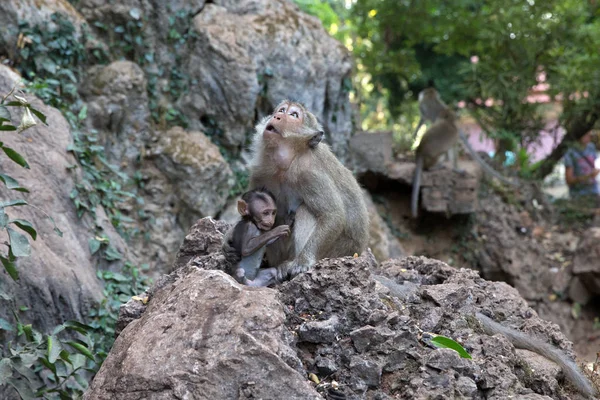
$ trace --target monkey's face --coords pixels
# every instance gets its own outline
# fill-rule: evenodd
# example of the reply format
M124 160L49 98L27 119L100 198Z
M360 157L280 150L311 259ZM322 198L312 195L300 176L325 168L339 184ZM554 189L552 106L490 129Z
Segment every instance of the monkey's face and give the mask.
M273 137L287 137L294 133L301 132L304 125L306 112L303 107L295 103L287 102L282 102L276 109L274 113L266 123L263 134L264 138Z
M273 200L267 201L262 200L264 199L257 198L250 203L249 211L255 224L260 230L267 231L271 229L275 223L275 219L277 211L276 205Z

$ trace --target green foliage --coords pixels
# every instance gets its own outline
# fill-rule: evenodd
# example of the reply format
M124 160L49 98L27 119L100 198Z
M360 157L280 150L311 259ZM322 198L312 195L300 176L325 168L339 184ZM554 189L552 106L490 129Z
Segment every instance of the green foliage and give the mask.
M442 348L448 348L456 351L463 358L472 359L471 355L458 343L451 339L440 335L436 335L435 337L431 339L431 343L437 347Z
M115 332L115 328L121 304L130 300L132 296L143 293L150 285L150 280L141 274L143 270L126 261L120 273L108 271L98 271L97 275L104 283L104 298L97 307L92 310L88 316L91 318L90 325L95 329L92 336L95 344L94 353L102 362L106 357L114 342ZM111 247L108 241L103 241L104 258L122 257L115 249ZM148 269L145 265L143 269Z
M93 341L91 337L91 327L76 321L68 321L54 328L50 334L43 334L34 329L31 324L26 324L22 322L18 314L13 312L16 323L15 327L7 321L0 318L0 330L6 331L15 335L15 340L9 343L1 355L0 364L0 386L10 385L17 391L21 398L26 400L35 398L52 399L69 399L81 397L88 386L89 371L96 371L99 366L97 358L93 355Z
M82 168L82 174L70 195L80 217L89 212L95 218L96 208L100 205L104 207L113 225L124 235L132 234L125 227L133 220L121 213L121 204L133 198L140 204L135 194L125 189L134 186L134 181L108 162L105 149L100 142L97 132L85 130L83 124L87 116L87 108L76 89L87 63L95 57L97 62L104 60L106 55L86 45L86 34L79 35L65 16L53 14L53 29L48 29L46 24L31 27L21 23L22 35L29 39L22 49L16 66L22 74L30 79L27 88L48 104L58 108L69 122L74 142L67 148L77 157L79 164L70 168ZM104 299L90 314L90 326L71 321L59 326L50 335L43 335L34 331L31 325L22 324L15 313L17 334L24 341L16 350L12 347L0 364L0 386L5 378L24 398L75 398L80 396L87 386L87 382L98 369L113 344L114 330L120 305L132 296L147 288L148 280L141 275L140 269L134 266L111 245L100 226L96 226L95 235L89 239L90 252L100 259L123 264L121 273L105 271L97 273L105 281ZM27 204L22 199L0 204L0 226L7 228L11 242L10 252L0 258L7 272L16 279L15 258L31 251L23 239L28 235L35 240L37 233L30 222L18 219L12 220L4 213L5 208ZM119 50L124 55L138 55L138 40L133 36L135 27L126 24L123 39L130 45ZM12 149L1 145L5 155L22 166L27 167L27 161ZM0 172L0 179L9 189L25 191L14 178ZM0 110L0 127L9 127L6 106L19 106L3 101ZM27 104L20 105L44 122L46 117ZM10 321L0 320L0 329L12 332Z
M416 116L404 105L414 103L420 90L433 83L448 104L454 105L463 100L468 110L489 136L500 140L499 157L507 150L515 152L536 140L543 123L544 106L527 100L534 86L541 82L550 84L547 94L562 104L561 124L565 125L584 116L597 114L600 94L600 54L597 50L600 43L600 14L597 2L577 2L570 0L553 0L542 2L512 0L507 2L498 0L483 2L473 0L404 2L394 0L326 1L295 0L303 10L319 17L327 29L353 52L357 60L352 100L359 102L363 130L392 129L405 135L406 126L414 127ZM337 21L331 14L332 9L338 16Z
M28 237L24 233L30 236L35 241L37 237L37 232L31 222L21 219L11 219L6 209L12 207L29 205L24 199L0 201L0 230L6 230L9 242L5 243L8 251L0 251L0 261L6 271L13 280L18 280L19 276L16 266L17 257L28 257L31 253L31 248ZM14 89L0 100L0 131L15 131L20 133L29 128L37 125L34 114L42 123L46 124L46 116L30 104L24 97L16 95ZM0 148L11 161L26 169L30 168L26 160L20 153L0 142ZM8 189L20 192L29 192L29 190L21 186L18 181L0 170L0 179ZM12 124L12 117L8 107L22 108L23 112L20 124L16 126ZM55 226L55 231L62 236L62 232L57 228L52 218L46 214ZM16 101L6 101L12 96Z
M80 398L88 386L89 381L101 366L114 342L115 328L120 306L134 295L143 293L151 283L142 275L140 269L127 262L120 273L108 271L98 271L97 275L105 283L103 293L105 297L89 314L89 325L74 321L68 321L56 327L48 334L43 334L35 330L32 325L23 323L17 312L13 312L16 323L14 327L9 321L0 318L0 330L13 335L16 339L8 345L0 356L0 385L11 385L24 400L36 398L51 399L65 399ZM113 259L121 256L110 244L107 238L98 238L99 246L96 252L105 259Z
M127 176L119 171L118 167L110 164L105 157L105 149L98 139L97 132L83 130L83 123L87 116L87 107L79 96L77 85L83 75L83 70L87 62L106 60L106 54L98 52L98 48L86 49L87 33L78 34L70 21L63 15L56 13L51 16L55 29L47 29L46 24L30 27L26 22L20 25L22 34L31 39L30 43L21 50L21 58L17 65L22 74L32 79L28 86L29 90L48 104L61 110L72 128L73 142L68 149L77 157L82 169L82 179L77 182L71 197L81 218L87 211L95 216L95 209L99 204L104 207L112 224L123 233L133 234L125 231L124 224L133 221L121 212L120 205L132 198L136 198L135 194L123 189L131 183ZM127 34L123 38L138 41ZM127 46L123 51L133 51Z

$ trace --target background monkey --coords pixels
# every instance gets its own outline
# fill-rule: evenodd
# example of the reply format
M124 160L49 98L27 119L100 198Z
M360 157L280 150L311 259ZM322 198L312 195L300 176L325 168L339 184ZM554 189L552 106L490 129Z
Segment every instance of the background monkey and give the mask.
M413 218L416 218L418 213L418 200L420 187L421 177L423 169L429 169L436 164L440 156L453 147L458 139L458 131L456 127L454 113L448 108L440 111L435 122L424 134L419 145L416 150L416 165L413 180L411 202L411 210Z
M326 144L322 143L323 131L315 116L306 110L302 104L284 100L275 109L273 114L264 118L257 126L253 144L253 159L251 163L250 188L266 186L275 195L281 215L277 215L277 224L281 224L287 213L296 212L291 238L278 241L267 248L267 259L270 265L278 267L278 279L290 278L308 269L321 258L347 256L362 252L366 248L368 240L368 214L360 187L351 172L341 164Z
M431 123L435 122L435 121L442 110L448 109L448 106L444 103L436 89L429 87L431 88L426 88L421 91L418 96L419 109L420 113L420 119L418 125L413 134L413 141L415 138L417 133L422 125L427 121Z
M419 100L420 119L417 128L413 134L413 140L421 125L426 121L433 122L437 120L440 112L449 108L443 101L435 88L429 87L421 91L418 96ZM509 180L497 172L484 161L470 145L465 134L459 129L458 133L460 140L469 153L482 167L487 173L508 184L515 186L518 184ZM453 162L456 169L457 157L454 149L452 149Z
M501 334L508 338L511 343L517 348L528 350L543 356L551 360L561 367L563 372L571 383L583 394L589 397L595 396L597 393L588 380L573 361L568 358L565 354L548 343L528 335L524 333L504 326L494 321L488 317L480 313L476 313L476 317L482 324L487 334L490 335Z
M276 282L276 268L271 268L260 269L266 247L280 238L289 236L291 228L287 225L281 225L273 228L277 211L275 200L272 194L265 189L261 188L244 193L238 203L238 210L242 218L227 234L222 248L231 266L229 272L238 282L250 286L268 286Z

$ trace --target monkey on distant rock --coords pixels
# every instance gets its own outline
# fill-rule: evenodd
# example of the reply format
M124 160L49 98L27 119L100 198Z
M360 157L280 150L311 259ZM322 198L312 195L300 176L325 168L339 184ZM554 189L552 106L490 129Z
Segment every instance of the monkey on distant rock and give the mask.
M416 165L413 180L411 203L412 216L416 219L418 212L418 201L422 172L431 168L437 163L440 156L445 153L455 145L458 139L458 131L456 127L454 114L450 109L446 108L440 112L435 122L425 133L416 151Z
M289 236L291 228L287 225L280 225L273 228L277 211L274 196L267 189L256 189L245 193L238 202L238 210L242 218L226 235L223 245L223 251L231 265L228 272L240 283L250 286L268 286L277 282L276 268L260 268L265 253L266 247L281 238Z
M253 144L253 158L251 163L250 188L265 187L276 195L278 212L276 225L282 224L288 213L295 213L295 221L290 238L280 240L268 247L266 252L268 263L278 269L278 279L287 279L307 270L319 260L328 257L350 256L366 249L369 235L367 210L360 187L351 172L344 167L322 140L324 135L323 129L314 115L301 104L284 100L275 109L272 115L265 117L257 126Z
M450 109L441 98L437 90L433 87L429 87L424 89L420 92L418 97L420 114L420 118L419 123L413 135L413 140L422 125L427 121L435 123L442 112ZM466 136L457 126L458 137L463 145L469 153L487 173L495 177L505 183L515 186L518 184L507 179L496 171L484 161L470 145ZM452 159L455 169L457 166L457 162L458 158L456 149L453 145L451 148L447 149L448 155Z

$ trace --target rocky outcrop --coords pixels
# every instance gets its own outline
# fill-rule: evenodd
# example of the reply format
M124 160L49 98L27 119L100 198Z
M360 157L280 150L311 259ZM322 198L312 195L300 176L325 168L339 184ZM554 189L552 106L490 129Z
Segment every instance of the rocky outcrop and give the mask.
M592 297L600 294L600 228L596 227L591 227L581 235L581 239L575 253L572 272L576 276L569 289L570 297L582 304L586 304Z
M393 258L401 257L407 255L399 240L394 234L384 219L379 213L370 194L364 189L363 193L369 216L369 241L368 246L373 253L376 259L381 262Z
M154 52L154 58L163 72L158 72L158 86L168 92L165 82L174 69L183 80L182 92L170 98L165 94L165 104L176 104L188 120L190 129L203 131L209 129L216 132L216 140L234 150L242 149L258 117L264 116L283 99L290 98L304 102L325 126L327 141L338 156L344 158L352 128L348 86L352 66L350 54L340 43L327 35L318 19L302 13L294 3L286 0L273 0L213 1L206 5L204 1L188 0L168 4L155 0L128 0L109 5L97 0L81 0L76 5L89 22L99 21L107 26L123 25L134 20L132 14L144 23L143 38ZM169 36L173 29L189 38L184 44L178 44Z
M127 61L117 61L105 66L92 66L87 73L87 78L80 91L88 106L87 118L85 122L87 128L99 131L102 144L105 150L107 159L117 164L123 170L131 174L138 169L146 153L150 150L154 134L150 126L150 112L148 107L147 82L144 72L137 64Z
M414 399L443 398L501 399L508 398L563 398L573 395L563 383L559 370L543 357L514 348L505 337L485 335L473 313L481 311L492 315L504 325L527 332L553 344L572 356L571 345L555 325L541 320L514 289L505 284L485 281L475 271L452 268L438 261L416 256L377 264L370 251L359 257L322 260L309 271L273 289L241 286L220 270L224 259L215 241L221 235L218 222L205 218L196 225L181 253L189 254L193 246L204 249L149 290L149 302L144 312L124 328L86 395L86 399L156 399L182 397L205 399L228 398L283 398L290 399L345 398L349 399L386 398ZM430 339L439 333L462 344L472 358L461 358L455 350L435 348Z
M0 25L2 29L0 32L0 54L5 53L10 56L14 56L17 49L17 41L19 29L19 22L26 21L31 26L42 23L46 25L48 29L52 28L53 23L50 18L53 13L58 12L67 17L70 22L75 26L77 34L81 34L82 27L86 22L82 15L66 0L5 0L0 3Z
M21 306L30 308L25 318L41 331L47 331L69 319L83 320L93 302L102 298L102 286L96 276L95 260L90 253L88 241L95 233L95 223L88 217L78 218L74 205L69 195L74 188L74 180L81 180L81 173L76 160L66 149L72 142L69 124L56 109L44 105L32 96L27 95L33 106L47 115L47 126L40 123L20 134L13 132L2 132L2 143L24 155L31 168L24 169L8 159L3 152L0 158L0 169L3 173L13 177L24 187L29 189L31 193L23 193L7 190L4 184L0 183L0 200L24 199L39 210L29 206L7 208L6 213L13 219L26 219L34 225L38 233L37 241L30 240L32 247L31 257L18 258L17 266L20 276L19 283L14 282L2 268L0 272L0 317L13 321L12 311ZM110 239L110 244L128 258L130 253L123 241L108 221L102 209L97 208L97 222ZM7 67L0 65L0 94L4 97L21 78ZM53 225L40 210L44 211L54 219L58 227L63 233L62 237L55 233ZM19 117L15 108L10 108L17 122ZM0 233L0 243L6 240L3 229Z

